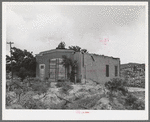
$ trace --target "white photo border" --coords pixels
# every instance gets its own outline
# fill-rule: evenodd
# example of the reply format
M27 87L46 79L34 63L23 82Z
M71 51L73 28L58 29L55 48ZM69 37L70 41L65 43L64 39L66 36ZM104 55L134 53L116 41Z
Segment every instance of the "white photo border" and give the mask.
M149 110L148 102L149 98L148 93L148 83L149 79L148 68L149 64L148 63L148 2L2 2L2 65L2 73L3 71L2 80L2 120L148 120L148 108ZM5 108L5 104L6 84L6 58L5 59L6 53L6 14L5 16L6 10L6 6L11 4L12 5L39 5L49 4L50 5L144 5L146 8L146 38L145 36L146 43L145 47L146 51L145 53L146 63L145 61L146 66L145 81L146 85L145 90L145 110L22 110L24 109L18 110L9 110ZM83 112L88 112L85 114L79 114L78 111Z

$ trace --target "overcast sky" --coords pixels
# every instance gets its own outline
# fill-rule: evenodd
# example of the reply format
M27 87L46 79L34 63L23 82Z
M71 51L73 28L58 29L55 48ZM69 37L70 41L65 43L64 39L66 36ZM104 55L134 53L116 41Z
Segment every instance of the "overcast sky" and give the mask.
M16 5L9 5L9 3L6 7L6 38L7 42L11 41L15 43L12 45L21 49L26 49L29 51L33 51L34 54L38 54L39 52L48 50L55 49L60 42L63 41L66 43L66 47L73 45L77 45L88 50L91 53L95 53L97 54L118 57L121 59L121 63L130 63L128 62L145 63L145 28L146 30L145 21L145 11L146 11L144 6L116 6L96 5L92 6L88 5L42 5L22 5L24 4ZM6 48L8 55L9 48L8 44Z

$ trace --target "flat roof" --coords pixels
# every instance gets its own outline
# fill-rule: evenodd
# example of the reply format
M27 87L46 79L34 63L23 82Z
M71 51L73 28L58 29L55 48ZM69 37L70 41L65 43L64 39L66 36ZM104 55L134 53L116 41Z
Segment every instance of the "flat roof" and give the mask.
M43 51L38 54L35 55L39 56L43 56L41 55L54 52L58 51L61 52L63 51L64 52L74 52L74 50L68 49L53 49L51 50ZM110 58L117 59L121 59L119 58L118 58L110 56L101 55L93 53L84 53L86 54L98 56Z
M121 59L119 58L118 58L110 56L101 55L93 53L88 53L89 55L93 55L103 57L116 59Z
M41 55L54 52L58 52L56 51L61 52L63 52L61 51L66 52L74 52L74 50L68 49L53 49L51 50L43 51L38 54L35 55L39 56L43 56Z

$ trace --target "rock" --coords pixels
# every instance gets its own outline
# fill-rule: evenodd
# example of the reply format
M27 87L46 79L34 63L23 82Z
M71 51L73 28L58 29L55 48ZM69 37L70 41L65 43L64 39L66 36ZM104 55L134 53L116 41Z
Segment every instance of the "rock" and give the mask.
M98 102L99 105L99 103L104 104L109 104L109 99L105 97L101 98Z
M15 92L7 92L6 96L7 100L6 98L7 101L6 102L10 104L10 105L16 103L17 101L17 97Z
M90 94L93 94L97 92L97 90L93 88L92 88L90 89L89 90Z
M76 95L75 96L79 99L80 99L90 94L87 92L78 92L74 94Z
M92 107L92 109L97 110L111 110L112 108L112 106L108 103L110 102L108 98L104 97L102 98L96 103L94 107Z
M63 100L58 103L49 103L48 108L53 109L63 109L66 103L67 102Z
M29 91L25 94L20 96L20 100L19 101L22 106L28 101L32 99L35 94L33 91Z
M24 108L20 105L18 104L14 104L10 106L5 107L7 108L5 109L22 109Z
M75 106L76 109L76 106L77 106L77 108L87 109L86 108L91 109L97 102L100 99L100 95L99 94L95 94L95 95L86 95L85 97L83 97L74 102L75 105L72 105ZM75 105L77 105L75 106Z
M16 97L16 93L14 92L7 92L7 94L6 95L12 98L15 98Z
M72 91L71 89L69 93L72 94L77 92L81 89L84 89L84 86L82 85L72 85L73 87Z
M113 108L119 110L124 110L124 106L115 98L114 97L113 101L112 105L113 103Z
M112 106L109 104L98 104L100 105L96 105L91 109L98 110L112 110Z
M14 104L18 102L18 99L17 98L15 99L10 103L13 104Z
M52 82L51 83L51 88L56 88L56 84L58 83Z
M98 90L102 89L102 86L101 85L97 85L94 87L97 91Z
M47 105L51 103L54 104L52 103L56 104L60 103L60 99L54 94L50 94L46 95L43 99L42 97L41 101L42 102Z
M72 102L73 100L74 102L77 98L78 97L73 94L67 96L64 98Z

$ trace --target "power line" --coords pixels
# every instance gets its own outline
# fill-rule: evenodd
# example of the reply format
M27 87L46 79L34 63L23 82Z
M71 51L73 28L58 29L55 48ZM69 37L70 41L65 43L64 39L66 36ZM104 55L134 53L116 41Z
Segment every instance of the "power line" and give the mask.
M12 75L11 79L13 82L13 74L12 61L12 49L11 45L15 43L13 42L8 42L6 43L10 45L10 53L11 65L11 75Z

